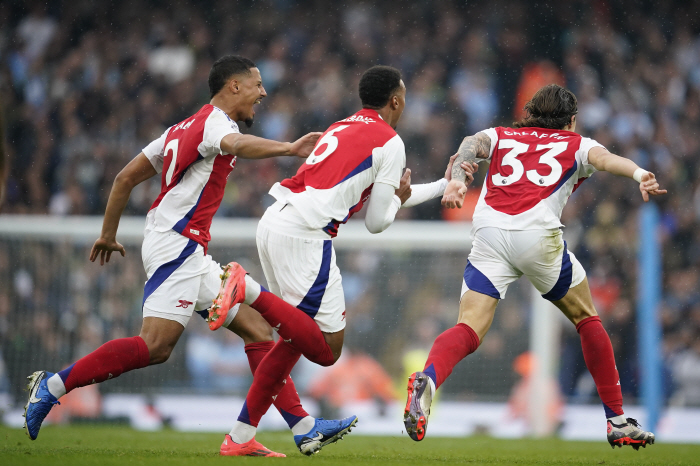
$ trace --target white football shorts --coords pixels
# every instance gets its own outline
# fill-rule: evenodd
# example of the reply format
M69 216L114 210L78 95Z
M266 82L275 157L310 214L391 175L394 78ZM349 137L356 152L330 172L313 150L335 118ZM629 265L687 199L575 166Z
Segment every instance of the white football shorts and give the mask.
M210 255L205 255L203 248L200 244L173 231L159 232L146 229L142 249L142 259L148 279L144 287L143 310L143 317L157 317L178 322L186 327L194 310L204 317L208 316L206 310L210 307L220 288L222 268ZM228 326L239 311L236 305L228 314L224 326Z
M544 230L507 230L491 227L485 227L476 231L463 278L461 297L469 289L499 299L504 299L509 285L524 274L546 300L556 301L564 297L570 288L580 284L586 277L585 271L574 255L568 250L560 229Z
M267 209L257 228L256 240L261 263L270 291L313 318L323 332L334 333L345 328L345 303L340 272L336 264L336 255L330 237L320 230L304 231L295 221L294 217L300 214L290 205L276 215L271 212L279 209L279 202Z

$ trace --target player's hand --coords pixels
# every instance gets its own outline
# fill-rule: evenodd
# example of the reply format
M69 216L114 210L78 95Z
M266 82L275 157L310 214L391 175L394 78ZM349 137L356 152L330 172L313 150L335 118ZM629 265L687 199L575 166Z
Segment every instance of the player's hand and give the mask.
M407 168L404 173L401 179L399 188L395 191L395 195L399 197L402 205L410 198L411 194L410 180L411 170Z
M464 182L457 180L451 180L446 187L441 203L444 206L448 208L461 208L463 204L463 201L467 191L467 186Z
M316 144L318 140L322 135L324 133L318 132L312 132L305 135L292 143L290 150L291 155L296 156L302 158L306 158L310 155Z
M123 246L114 239L107 239L100 237L93 245L90 255L90 261L94 263L99 254L100 258L100 265L103 265L110 260L111 254L116 251L120 252L123 258L125 255L125 250Z
M465 171L466 177L466 182L467 186L473 182L473 175L478 169L478 164L476 163L461 162L460 167ZM455 161L459 154L457 153L450 157L448 165L445 174L445 178L448 182L452 180L452 168Z
M667 193L667 190L663 190L659 189L659 185L657 180L652 172L648 172L642 176L639 188L641 192L644 202L649 202L649 195L662 195Z

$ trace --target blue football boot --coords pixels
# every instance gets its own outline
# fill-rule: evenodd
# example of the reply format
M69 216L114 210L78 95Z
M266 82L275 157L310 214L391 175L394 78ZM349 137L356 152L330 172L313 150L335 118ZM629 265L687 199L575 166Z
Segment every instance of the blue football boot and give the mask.
M307 433L302 435L295 435L294 439L299 450L302 454L309 455L315 454L327 445L335 442L351 431L358 421L357 416L352 416L347 418L339 420L325 420L321 418L316 419L314 427Z
M34 441L38 436L42 423L55 404L60 404L56 398L49 392L47 385L47 380L55 374L44 371L37 371L27 378L31 380L26 388L29 390L29 397L24 411L25 422L24 426L27 434Z

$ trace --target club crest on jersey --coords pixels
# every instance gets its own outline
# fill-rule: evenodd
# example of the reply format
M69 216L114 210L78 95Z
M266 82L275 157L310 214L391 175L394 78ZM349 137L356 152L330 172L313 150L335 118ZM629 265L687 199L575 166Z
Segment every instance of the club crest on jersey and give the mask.
M193 303L186 300L179 300L179 305L175 306L177 307L185 309L192 305Z

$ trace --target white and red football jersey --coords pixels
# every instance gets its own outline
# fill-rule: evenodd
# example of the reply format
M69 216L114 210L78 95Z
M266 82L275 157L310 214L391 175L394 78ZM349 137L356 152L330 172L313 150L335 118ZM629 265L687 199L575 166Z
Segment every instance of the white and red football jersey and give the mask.
M404 143L393 128L383 120L375 110L363 109L355 114L330 126L318 141L313 151L294 177L275 184L268 192L279 201L292 204L300 213L310 227L323 230L332 237L336 236L339 225L346 222L352 215L360 210L369 197L374 183L379 182L398 188L406 160Z
M473 231L486 227L495 227L507 230L554 229L562 226L560 219L563 208L572 192L587 178L597 170L588 163L588 153L591 148L601 145L594 140L583 137L574 132L531 127L518 129L499 127L482 131L491 138L490 164L473 217Z
M219 144L225 135L239 132L238 126L220 109L208 104L202 107L196 114L169 128L157 139L144 148L143 152L158 172L162 173L161 184L161 192L153 204L147 216L147 228L162 231L174 230L202 245L206 251L210 237L209 230L212 219L222 200L227 179L235 164L237 158L222 151Z

